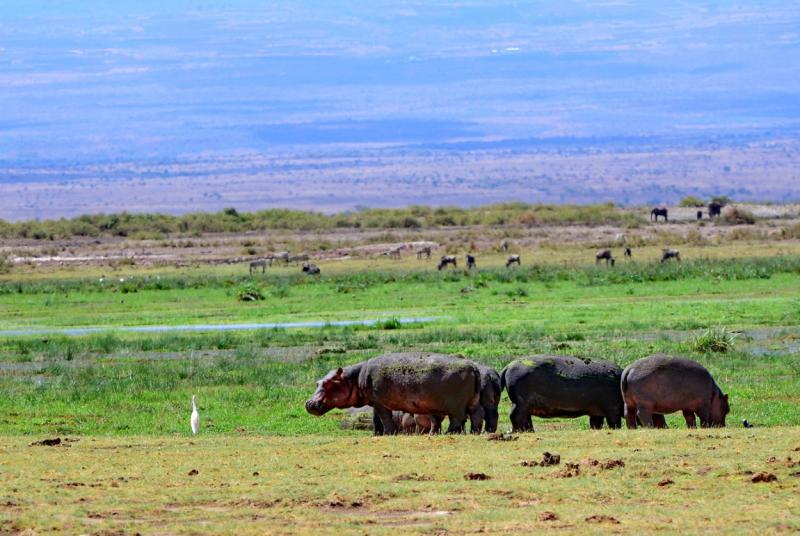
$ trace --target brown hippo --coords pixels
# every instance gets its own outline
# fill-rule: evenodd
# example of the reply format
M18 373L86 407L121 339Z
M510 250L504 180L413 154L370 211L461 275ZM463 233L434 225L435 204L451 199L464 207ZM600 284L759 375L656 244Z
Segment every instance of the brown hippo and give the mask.
M662 415L682 411L688 427L696 427L695 414L699 416L702 427L725 427L725 417L729 412L728 396L724 395L706 368L693 360L661 354L657 354L637 361L626 367L622 374L621 383L622 396L625 402L626 423L629 428L635 428L638 423L647 427L666 427Z
M475 364L467 360L441 354L416 352L385 354L357 364L333 370L317 383L317 388L313 396L304 404L309 413L319 416L334 408L345 408L372 405L374 410L375 435L394 434L397 429L392 419L392 410L416 414L448 416L449 420L448 433L460 433L464 431L466 419L473 414L480 401L480 373Z
M548 418L589 416L591 429L601 429L604 417L610 428L620 428L623 414L623 401L619 389L621 370L617 365L604 361L593 361L567 356L538 355L513 361L501 371L501 386L507 389L512 405L510 417L513 431L534 431L531 416Z

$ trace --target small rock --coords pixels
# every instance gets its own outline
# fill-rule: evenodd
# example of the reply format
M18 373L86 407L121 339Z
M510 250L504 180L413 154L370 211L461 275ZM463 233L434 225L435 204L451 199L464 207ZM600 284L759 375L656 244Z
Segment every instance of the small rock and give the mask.
M487 441L515 441L519 438L509 433L508 434L502 433L492 433L487 435Z

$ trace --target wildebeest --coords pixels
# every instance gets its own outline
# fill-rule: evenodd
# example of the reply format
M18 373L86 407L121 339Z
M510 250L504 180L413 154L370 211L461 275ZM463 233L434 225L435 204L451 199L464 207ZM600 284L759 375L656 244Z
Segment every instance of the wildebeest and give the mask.
M262 273L265 273L265 270L268 264L271 266L273 260L261 259L249 263L249 271L251 276L255 270L259 267L263 268L262 269Z
M311 275L320 275L321 272L319 267L315 264L305 262L302 267L302 272Z
M289 256L287 262L297 263L309 261L310 257L306 254L301 254L299 255Z
M610 249L604 249L596 252L596 264L599 264L603 260L605 260L607 266L610 263L613 267L615 264L615 260Z
M474 268L476 268L476 257L472 255L468 254L466 256L467 268L470 270Z
M702 220L703 216L703 212L702 210L698 210L696 214L696 219L698 220Z
M442 256L438 265L438 270L443 270L446 266L451 264L455 268L457 268L457 257L450 255Z
M681 260L680 253L677 249L665 248L662 251L662 256L661 261L662 263L670 259L675 259L679 261Z
M505 266L508 268L509 267L513 264L515 264L519 266L521 266L521 260L520 255L514 254L516 255L512 255L508 256L507 261Z
M625 244L626 240L625 234L621 233L617 233L615 236L615 243L620 246Z
M665 207L656 207L651 210L651 221L656 221L657 223L659 217L663 217L665 222L668 222L668 209Z
M404 247L402 245L393 248L384 253L386 255L391 258L398 259L402 258L401 257L401 251Z
M631 259L632 257L632 251L631 247L625 247L624 250L624 257Z
M730 412L728 396L723 393L710 374L701 364L688 359L661 354L657 354L636 361L624 369L621 379L621 390L625 405L625 415L628 428L634 428L639 424L646 427L665 427L664 414L682 411L688 427L696 427L695 415L699 416L702 427L724 427L726 415Z
M716 202L712 202L708 204L708 212L709 218L713 218L721 215L722 208L724 207L724 204Z
M500 243L500 250L504 252L507 252L509 248L509 241L505 239Z
M373 418L376 435L396 433L396 429L392 417L393 410L419 415L447 416L449 420L448 433L463 433L467 417L472 415L480 400L480 373L475 364L469 361L441 354L415 352L385 354L354 365L333 370L318 382L316 391L305 404L306 411L319 417L335 407L340 409L370 405L374 408Z
M287 264L289 261L290 255L288 251L282 251L284 252L279 252L272 255L271 259L276 260L282 260L286 262Z
M422 259L423 255L424 257L425 255L426 259L430 259L432 251L432 250L431 246L425 246L416 251L417 260L418 259Z
M600 429L605 419L610 428L620 428L624 411L623 401L619 385L622 370L615 364L604 361L589 361L569 356L538 355L513 361L500 372L501 386L507 390L512 406L510 417L513 431L534 431L531 416L548 418L589 416L591 429Z

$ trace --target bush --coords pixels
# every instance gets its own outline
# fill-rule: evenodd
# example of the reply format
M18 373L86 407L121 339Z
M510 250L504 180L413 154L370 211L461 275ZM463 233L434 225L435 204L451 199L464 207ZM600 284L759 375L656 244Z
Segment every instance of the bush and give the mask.
M390 330L401 329L402 325L399 319L393 317L388 319L376 322L376 328L386 330Z
M679 206L684 207L704 207L705 205L704 201L694 196L686 196L680 201Z
M249 284L240 287L237 291L237 299L240 301L257 301L265 299L265 298L260 288L253 284Z
M9 258L8 254L0 254L0 274L5 274L10 272L12 268L13 264Z
M741 207L732 206L727 208L722 212L721 219L722 222L729 225L740 225L745 224L750 225L755 224L757 219L755 215L748 210Z
M716 328L710 328L693 340L691 344L692 349L696 351L705 353L709 352L726 353L733 350L737 335L730 332L724 327L718 327Z

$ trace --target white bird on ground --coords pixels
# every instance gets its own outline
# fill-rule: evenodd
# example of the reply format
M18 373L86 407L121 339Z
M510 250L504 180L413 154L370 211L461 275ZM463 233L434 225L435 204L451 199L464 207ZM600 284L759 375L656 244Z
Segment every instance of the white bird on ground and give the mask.
M196 402L196 398L194 394L192 397L192 411L190 421L191 429L194 436L198 433L200 425L200 418L199 413L197 409Z

